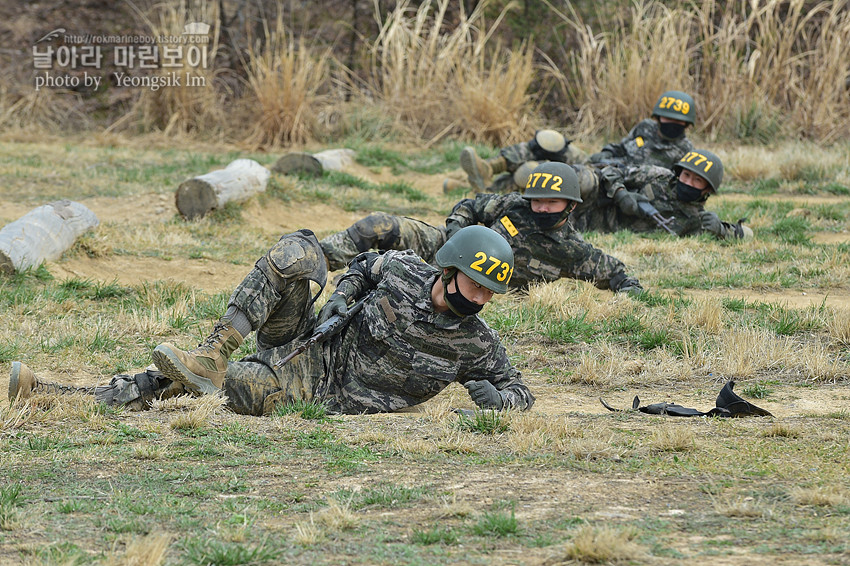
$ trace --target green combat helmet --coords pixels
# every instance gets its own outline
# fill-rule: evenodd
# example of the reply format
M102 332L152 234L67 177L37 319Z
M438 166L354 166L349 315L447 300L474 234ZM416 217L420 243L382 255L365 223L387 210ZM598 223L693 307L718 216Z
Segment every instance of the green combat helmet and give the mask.
M716 154L707 150L700 149L696 149L685 154L673 167L673 170L678 177L682 169L686 169L702 177L708 182L712 193L716 193L721 185L724 170L722 162Z
M695 105L693 97L681 91L665 91L659 98L652 112L652 116L660 116L672 119L683 121L691 125L695 123Z
M545 162L532 170L528 177L523 195L523 199L563 199L582 203L581 192L578 177L574 169L567 164L556 162Z
M506 293L514 267L514 258L512 249L506 240L492 229L477 224L463 228L456 232L435 254L435 260L438 266L445 268L455 268L480 285L496 293Z

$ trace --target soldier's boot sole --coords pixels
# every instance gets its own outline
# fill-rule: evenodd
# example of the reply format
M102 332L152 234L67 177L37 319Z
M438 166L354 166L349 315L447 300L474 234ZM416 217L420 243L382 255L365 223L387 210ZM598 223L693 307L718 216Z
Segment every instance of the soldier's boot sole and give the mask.
M21 362L13 362L10 377L8 396L9 401L14 401L18 394L20 375L22 366ZM22 397L26 397L28 395L22 395Z
M153 362L166 378L181 384L192 393L214 395L219 393L222 390L214 384L210 379L200 376L190 371L170 348L160 345L155 348L152 354Z
M470 184L480 192L486 191L486 182L480 170L478 162L479 160L473 147L465 147L460 154L460 161L461 167L467 174Z

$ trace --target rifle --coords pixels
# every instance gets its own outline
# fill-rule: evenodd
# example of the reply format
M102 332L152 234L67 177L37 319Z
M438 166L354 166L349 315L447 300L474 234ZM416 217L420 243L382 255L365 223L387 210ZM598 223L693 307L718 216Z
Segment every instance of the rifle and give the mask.
M657 225L678 238L678 234L668 225L674 220L674 217L664 218L661 214L650 202L638 201L638 208L648 217L653 219ZM621 163L607 160L597 162L588 164L600 170L608 166L612 166L618 168L621 172L625 170L627 166Z
M669 225L674 219L674 217L667 218L665 219L661 214L650 202L644 201L638 201L638 208L648 217L652 218L656 223L659 226L671 234L678 237L678 235L674 230L669 227Z
M358 312L362 309L364 302L370 295L368 294L350 306L344 315L335 314L326 321L316 327L312 335L305 340L288 355L274 364L273 368L278 369L316 343L321 342L339 333Z

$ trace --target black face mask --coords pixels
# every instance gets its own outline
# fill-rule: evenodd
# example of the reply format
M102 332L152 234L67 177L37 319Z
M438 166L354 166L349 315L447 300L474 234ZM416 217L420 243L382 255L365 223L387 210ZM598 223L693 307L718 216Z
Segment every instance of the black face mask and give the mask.
M707 199L707 194L705 197L701 191L692 186L686 184L681 181L677 181L676 188L676 195L679 200L683 202L694 202Z
M659 130L662 136L668 139L676 139L683 136L686 128L686 125L679 124L671 122L659 122Z
M457 272L453 278L456 288L454 292L448 292L448 283L444 286L446 300L451 311L458 316L462 317L476 314L482 310L483 306L475 303L463 296L459 290L457 280Z
M554 227L565 215L566 210L562 212L552 213L533 213L536 224L542 230L548 230Z

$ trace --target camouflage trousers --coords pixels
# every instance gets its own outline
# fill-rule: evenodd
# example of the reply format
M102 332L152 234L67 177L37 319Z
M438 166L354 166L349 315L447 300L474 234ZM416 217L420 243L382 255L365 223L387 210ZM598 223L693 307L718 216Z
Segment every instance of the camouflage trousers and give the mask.
M430 263L437 251L446 241L445 229L432 226L424 222L408 217L396 216L381 212L375 212L356 222L345 230L336 233L321 240L320 244L328 261L328 266L331 271L343 269L360 253L371 250L411 250Z
M279 369L274 365L298 345L297 339L307 335L315 328L316 318L313 305L321 290L312 294L311 281L324 287L327 269L321 247L312 232L300 231L285 236L262 257L234 291L228 304L244 312L257 336L258 352L239 361L229 361L223 390L228 399L227 406L237 413L259 415L269 412L278 402L290 403L300 400L313 400L328 375L325 350L321 345L314 346ZM143 409L155 398L183 393L157 371L150 369L133 376L117 376L96 396L105 403Z

